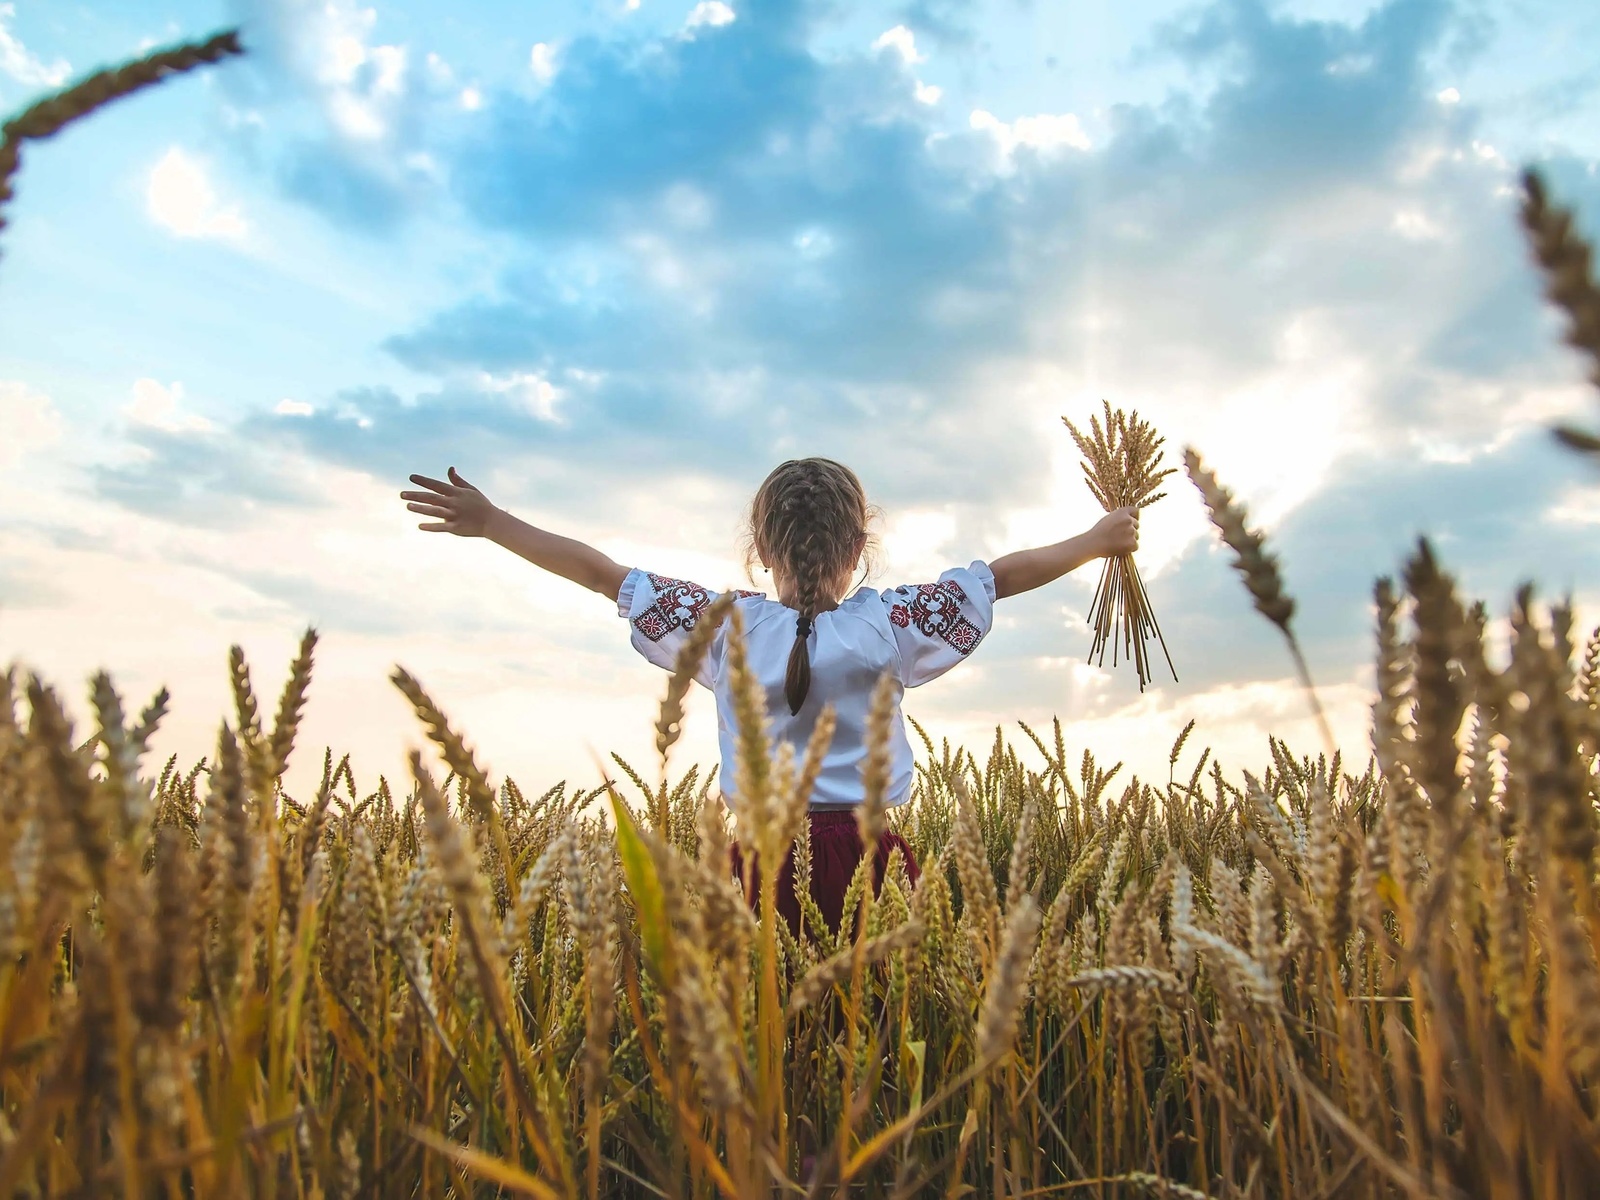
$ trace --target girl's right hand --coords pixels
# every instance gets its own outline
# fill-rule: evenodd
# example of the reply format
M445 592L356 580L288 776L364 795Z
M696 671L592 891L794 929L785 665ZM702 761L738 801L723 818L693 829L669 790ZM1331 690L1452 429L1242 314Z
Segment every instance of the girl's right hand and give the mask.
M476 488L459 475L453 466L448 469L448 483L413 473L409 478L412 482L425 487L429 491L402 491L400 495L410 511L438 519L419 524L419 529L430 532L446 532L465 537L485 537L489 520L497 510L493 504Z
M1101 556L1108 557L1130 555L1138 549L1138 508L1123 507L1114 510L1101 519L1093 528L1091 532L1101 546Z

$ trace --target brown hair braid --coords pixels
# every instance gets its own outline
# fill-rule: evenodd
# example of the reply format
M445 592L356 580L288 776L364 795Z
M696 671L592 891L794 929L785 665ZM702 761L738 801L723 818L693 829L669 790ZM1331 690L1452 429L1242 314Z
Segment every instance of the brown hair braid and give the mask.
M848 573L871 543L867 525L876 512L867 503L864 490L854 471L828 458L787 460L771 472L756 493L749 513L747 568L758 558L783 571L792 581L797 620L795 642L790 654L784 690L792 714L798 713L810 689L809 636L816 613L833 606L838 597L828 593L840 577Z

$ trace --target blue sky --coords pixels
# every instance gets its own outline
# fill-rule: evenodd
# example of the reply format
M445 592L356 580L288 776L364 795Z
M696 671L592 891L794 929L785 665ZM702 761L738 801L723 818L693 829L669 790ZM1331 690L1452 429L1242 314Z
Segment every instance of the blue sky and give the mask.
M1174 448L1195 443L1271 531L1302 609L1298 624L1344 743L1362 746L1371 581L1427 530L1468 588L1497 607L1530 575L1600 616L1600 487L1543 429L1595 408L1527 264L1514 221L1516 169L1538 161L1591 230L1600 230L1600 12L1554 0L1053 4L1038 0L421 3L276 0L0 3L0 110L139 49L241 22L251 58L140 95L28 152L0 261L0 454L9 497L0 531L0 659L23 658L70 690L102 664L138 695L166 682L178 698L161 750L202 754L224 705L226 646L241 641L272 690L306 622L325 634L307 737L351 750L367 771L393 771L414 731L383 677L397 660L427 681L500 769L528 779L593 778L592 754L615 748L643 759L660 678L634 656L606 604L482 544L418 534L394 496L407 472L455 465L505 507L635 563L718 586L734 582L740 509L779 458L821 452L852 463L884 510L885 584L1077 532L1096 517L1058 416L1086 417L1103 397L1151 416ZM1311 744L1283 650L1247 607L1186 484L1147 515L1142 563L1182 680L1140 696L1130 675L1084 664L1093 570L1011 603L973 663L906 702L937 733L980 743L994 723L1063 717L1078 745L1159 773L1171 735L1191 716L1232 763L1259 760L1269 728ZM710 754L706 705L685 753Z

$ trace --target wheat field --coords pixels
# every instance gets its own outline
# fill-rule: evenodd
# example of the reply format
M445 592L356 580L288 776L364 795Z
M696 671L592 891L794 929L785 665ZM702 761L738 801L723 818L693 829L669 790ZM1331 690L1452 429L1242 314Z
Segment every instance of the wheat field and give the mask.
M81 743L49 686L11 671L0 710L0 1165L5 1196L1085 1196L1556 1196L1585 1194L1599 1166L1594 1083L1600 1064L1600 975L1595 958L1596 750L1600 743L1600 631L1578 650L1569 609L1517 599L1508 662L1490 665L1483 607L1466 604L1424 543L1397 585L1378 584L1376 757L1360 771L1277 744L1260 772L1231 773L1180 737L1167 781L1138 781L1069 748L1062 727L997 738L984 754L925 744L912 803L890 815L926 868L915 890L895 863L879 896L857 876L843 936L791 937L767 890L753 915L729 873L731 836L776 855L801 828L808 764L764 745L758 717L747 721L737 828L699 771L656 782L621 764L618 787L532 794L489 779L416 680L396 672L443 764L413 756L413 781L364 793L347 762L328 759L315 796L287 796L279 783L310 682L314 636L308 633L270 724L239 651L230 660L236 707L209 762L147 774L139 764L166 697L132 720L108 677L93 681L94 728ZM670 684L658 734L666 762L693 663ZM881 799L883 738L868 772L869 801Z

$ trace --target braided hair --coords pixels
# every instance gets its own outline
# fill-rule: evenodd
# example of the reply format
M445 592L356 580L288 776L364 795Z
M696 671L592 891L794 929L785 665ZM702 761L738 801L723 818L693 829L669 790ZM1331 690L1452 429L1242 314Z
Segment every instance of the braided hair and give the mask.
M792 715L798 713L809 691L811 673L809 639L817 612L833 607L838 598L830 592L840 577L852 570L869 541L867 525L873 514L855 472L830 459L810 458L785 461L771 472L756 493L749 515L747 567L757 556L790 577L797 616L795 638L785 678L785 696Z

